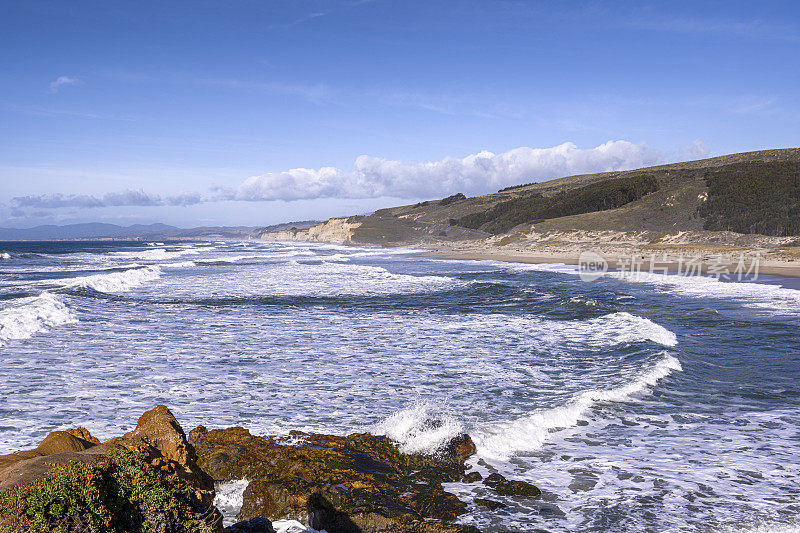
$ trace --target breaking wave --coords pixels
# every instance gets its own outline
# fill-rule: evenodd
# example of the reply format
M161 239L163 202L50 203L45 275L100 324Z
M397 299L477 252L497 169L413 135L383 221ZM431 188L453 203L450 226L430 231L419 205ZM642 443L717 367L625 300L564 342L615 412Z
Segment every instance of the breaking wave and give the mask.
M0 311L0 347L10 340L26 339L39 332L45 331L52 327L77 322L77 318L72 313L68 307L55 296L46 292L38 296L17 299Z
M162 274L161 268L154 266L149 266L145 267L137 268L106 274L98 274L87 276L72 278L65 282L65 287L84 287L93 289L100 292L111 293L126 292L143 284L158 279Z
M626 384L606 390L589 390L579 393L564 405L547 409L539 409L524 417L516 420L489 424L482 428L474 435L479 454L490 459L505 460L517 453L534 451L541 447L556 429L574 427L591 408L600 403L629 401L636 394L644 392L674 371L682 371L682 366L677 358L664 352L652 366L638 375L633 375Z
M423 453L434 454L440 450L449 442L464 431L462 424L449 414L427 402L417 402L412 405L395 413L376 425L371 429L375 434L384 435L400 443L400 450L405 453Z

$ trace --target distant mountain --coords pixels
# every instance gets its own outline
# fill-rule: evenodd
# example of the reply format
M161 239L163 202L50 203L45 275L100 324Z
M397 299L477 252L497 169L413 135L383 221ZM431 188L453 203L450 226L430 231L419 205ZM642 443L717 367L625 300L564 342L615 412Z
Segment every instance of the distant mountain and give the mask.
M212 227L180 228L165 224L157 223L145 225L141 224L126 226L103 223L85 223L65 225L43 225L25 229L11 228L0 228L0 241L67 240L108 239L128 240L133 239L196 239L223 238L247 238L254 228L250 227Z

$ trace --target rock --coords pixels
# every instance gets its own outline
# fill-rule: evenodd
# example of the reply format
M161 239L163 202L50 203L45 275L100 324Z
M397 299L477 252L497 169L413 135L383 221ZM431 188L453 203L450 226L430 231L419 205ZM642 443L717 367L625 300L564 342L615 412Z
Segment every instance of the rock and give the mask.
M176 476L154 469L142 454L112 445L97 445L79 452L64 452L20 461L4 473L14 478L15 484L0 491L0 531L11 533L38 531L88 532L109 531L157 531L175 533L212 533L221 530L219 514L215 507L210 508L193 495L192 489Z
M491 510L496 510L496 509L505 507L505 504L494 500L483 498L475 498L474 501L475 504L480 506L485 507Z
M31 456L25 452L14 454L19 460L12 462L0 471L0 492L18 485L24 485L39 480L55 465L62 465L71 462L80 463L95 464L106 460L106 455L116 448L113 446L99 445L81 451L56 453L51 455L35 455Z
M46 436L45 438L34 451L43 456L67 452L79 452L87 449L95 445L94 443L84 440L73 435L66 431L55 431Z
M189 444L183 431L174 416L166 406L159 405L143 414L138 420L136 429L113 441L120 439L138 445L142 443L147 446L157 449L163 457L184 466L196 459L193 448Z
M198 495L206 505L211 506L214 496L214 480L196 464L197 456L193 447L188 441L184 432L174 416L166 406L159 405L143 414L138 420L136 428L120 437L110 439L107 443L142 452L154 466L168 472L174 473L197 490Z
M244 492L240 520L262 517L272 519L294 519L329 533L352 532L443 532L474 531L467 527L448 523L467 511L466 504L442 489L442 483L461 480L465 472L464 460L475 448L468 436L461 436L436 457L401 453L396 443L387 437L356 433L345 437L291 431L291 441L255 436L240 427L211 431L201 427L190 432L190 441L197 450L199 465L217 481L244 479L251 480Z
M482 483L490 487L494 487L498 484L506 481L505 477L498 473L493 473L486 477L486 478Z
M225 533L275 533L275 531L270 520L262 518L254 518L248 521L241 521L225 529Z
M467 483L474 483L482 480L483 478L482 476L479 472L475 471L474 472L470 472L465 475L462 479L462 482Z
M477 450L476 446L468 434L462 434L452 439L445 447L445 452L455 458L459 461L462 462L471 456L475 454Z
M59 455L50 462L58 462L69 456L78 461L84 460L77 453L82 452L97 445L94 443L77 437L67 431L58 431L49 433L35 449L18 452L0 457L0 491L15 484L26 483L35 479L47 470L45 461L31 461L38 458Z
M214 491L213 479L199 468L196 462L196 454L174 416L165 406L158 406L142 415L133 431L102 444L83 427L50 433L37 448L0 457L0 492L16 486L28 486L33 482L46 478L53 465L95 465L106 464L124 450L135 450L149 468L159 473L170 486L188 486L189 493L195 501L192 506L203 509L205 523L214 530L221 530L221 515L213 505Z
M497 473L493 473L486 478L482 483L494 489L499 494L509 496L513 496L529 498L537 498L541 495L541 491L532 484L522 481L517 481L509 480Z
M76 428L67 429L66 432L85 441L90 442L95 444L99 444L102 442L100 440L91 435L89 431L85 428L80 426Z

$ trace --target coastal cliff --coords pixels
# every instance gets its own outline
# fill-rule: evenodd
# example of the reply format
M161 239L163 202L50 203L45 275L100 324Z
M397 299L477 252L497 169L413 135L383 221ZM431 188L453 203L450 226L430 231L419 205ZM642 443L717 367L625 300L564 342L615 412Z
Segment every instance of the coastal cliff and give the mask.
M265 231L257 232L254 236L262 240L285 241L322 242L337 244L349 244L353 243L353 234L355 230L361 226L361 222L356 220L350 220L357 217L349 217L345 218L332 218L327 221L319 223L307 228L299 228L295 227L276 231Z

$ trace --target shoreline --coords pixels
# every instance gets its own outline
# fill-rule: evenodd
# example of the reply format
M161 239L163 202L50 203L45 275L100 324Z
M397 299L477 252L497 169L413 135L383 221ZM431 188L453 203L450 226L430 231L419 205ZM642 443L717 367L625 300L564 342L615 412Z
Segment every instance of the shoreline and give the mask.
M561 252L553 253L543 252L539 250L532 250L528 253L520 251L498 253L488 249L447 249L435 248L409 254L413 256L460 260L468 260L475 261L492 260L512 263L535 264L555 264L578 265L580 253ZM800 263L794 264L784 261L767 260L760 260L758 268L758 275L771 275L792 278L800 278ZM652 252L645 250L618 250L619 254L606 253L605 256L629 257L633 254L647 259ZM681 264L677 261L658 262L659 270L655 273L663 273L661 268L666 268L669 273L677 273ZM609 270L621 270L620 266L624 266L620 260L611 259L607 261ZM703 257L701 268L702 274L708 274L710 262L707 257ZM728 267L732 270L736 267L735 262L728 262ZM648 265L646 260L642 272ZM748 277L744 276L742 281L747 281Z

